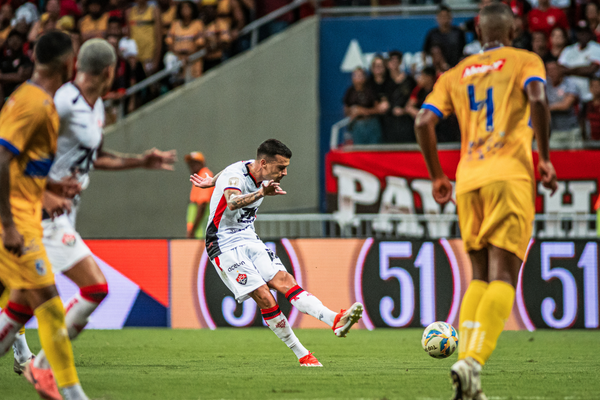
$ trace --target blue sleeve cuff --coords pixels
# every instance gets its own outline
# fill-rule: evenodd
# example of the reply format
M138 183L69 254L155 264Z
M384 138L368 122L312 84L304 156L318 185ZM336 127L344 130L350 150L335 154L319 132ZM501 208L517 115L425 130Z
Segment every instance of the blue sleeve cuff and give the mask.
M533 77L528 78L525 82L523 86L523 89L525 89L529 83L533 82L534 81L539 81L545 84L546 82L546 80L542 78L537 76L533 76Z
M430 110L431 111L439 118L444 118L444 116L442 112L436 107L430 104L424 103L421 108L424 109Z
M5 139L1 138L0 139L0 146L2 146L9 150L10 152L16 156L18 156L20 153L19 149L18 149L11 143Z

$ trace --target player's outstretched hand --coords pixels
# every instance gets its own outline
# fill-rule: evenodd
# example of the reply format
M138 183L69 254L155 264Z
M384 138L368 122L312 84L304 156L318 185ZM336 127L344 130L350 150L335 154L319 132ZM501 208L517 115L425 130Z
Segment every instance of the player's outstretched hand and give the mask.
M551 196L555 193L558 188L558 184L557 179L556 172L552 164L549 160L545 161L540 159L538 162L538 170L540 174L541 178L542 185L546 188L551 190Z
M59 181L54 181L48 180L46 187L48 191L50 191L55 194L59 196L64 197L71 199L82 192L82 186L77 177L76 171L71 176L65 177Z
M262 190L264 195L267 196L284 195L288 193L286 192L281 188L279 183L272 180L268 181L264 181L262 184Z
M68 215L71 211L72 203L70 199L57 195L54 193L49 191L45 191L43 195L42 201L42 205L45 211L53 218L61 215L65 213L65 211Z
M452 189L453 191L452 185L447 177L444 174L443 178L435 179L433 181L432 193L434 198L437 203L442 205L447 203L451 200L452 196Z
M158 170L166 170L173 171L174 169L173 164L177 161L177 157L176 150L165 151L161 151L155 148L146 151L143 155L143 160L142 158L143 167L147 169Z
M197 174L194 174L190 176L190 180L193 184L194 186L205 189L210 188L215 186L215 182L213 182L213 178L209 176L207 172L205 177L202 177Z
M3 244L7 251L19 257L22 255L23 251L24 243L24 239L22 235L17 231L15 224L10 227L5 227L2 236Z

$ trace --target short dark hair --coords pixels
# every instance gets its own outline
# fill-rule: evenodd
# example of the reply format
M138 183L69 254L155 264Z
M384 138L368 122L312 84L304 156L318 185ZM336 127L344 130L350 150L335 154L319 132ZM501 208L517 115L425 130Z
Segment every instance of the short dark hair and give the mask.
M57 30L51 30L40 37L35 47L34 52L37 64L50 64L57 61L63 56L73 51L72 41L69 35Z
M199 11L197 6L194 2L190 1L182 1L178 4L177 8L176 19L181 20L183 19L182 14L182 9L184 5L189 5L192 11L191 21L195 20L199 18Z
M8 41L8 39L14 36L18 36L19 38L25 42L26 40L25 36L18 31L14 29L9 32L9 33L6 40Z
M600 78L599 76L595 76L595 75L591 77L590 80L590 84L593 81L600 82Z
M426 66L421 72L422 74L433 77L435 79L437 75L436 69L435 68L431 66Z
M388 59L394 57L396 57L401 61L403 57L403 53L401 51L397 50L393 50L388 52Z
M107 24L115 23L119 23L119 25L123 26L123 22L122 18L121 18L117 16L110 16L107 22Z
M451 9L447 5L441 4L438 8L436 14L438 14L442 12L447 12L451 13Z
M480 17L487 16L492 16L505 15L514 18L514 14L511 9L507 4L499 2L495 2L488 5L483 8L479 13Z
M292 153L290 149L284 144L280 141L276 139L268 139L259 146L257 150L257 159L266 158L274 158L278 155L282 156L289 159L292 157Z

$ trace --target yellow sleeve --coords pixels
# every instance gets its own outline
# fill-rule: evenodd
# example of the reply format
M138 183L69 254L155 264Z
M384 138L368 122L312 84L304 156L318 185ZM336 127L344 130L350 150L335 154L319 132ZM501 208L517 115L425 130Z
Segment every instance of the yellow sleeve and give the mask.
M521 69L520 84L521 88L525 89L528 84L533 81L540 81L544 83L546 82L546 73L543 61L537 54L531 53L525 58L524 63Z
M438 79L431 93L427 97L421 108L430 110L436 114L440 118L444 118L453 112L453 106L450 91L451 72L447 72L438 78Z
M24 101L21 98L20 101L16 101L11 104L11 100L7 103L1 113L6 114L4 118L0 118L0 144L17 156L23 151L41 123L44 119L46 112L43 107L38 107L38 101Z

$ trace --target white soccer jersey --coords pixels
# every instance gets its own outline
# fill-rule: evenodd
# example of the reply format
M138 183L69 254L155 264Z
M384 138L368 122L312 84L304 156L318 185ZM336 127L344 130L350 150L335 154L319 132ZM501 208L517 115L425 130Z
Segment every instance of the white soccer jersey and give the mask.
M88 173L92 167L102 140L102 135L105 119L104 106L100 97L96 102L93 107L89 105L80 91L74 84L69 82L64 85L56 92L54 100L60 119L60 124L57 151L49 176L53 180L59 180L77 171L79 180L85 190L89 183Z
M255 232L254 225L258 208L262 202L263 198L245 207L232 211L227 206L227 202L224 195L224 191L229 189L238 190L242 196L259 190L261 182L257 182L248 169L253 160L237 162L227 167L218 178L210 203L210 214L206 234L206 250L211 260L224 252L242 244L252 242L261 242Z

